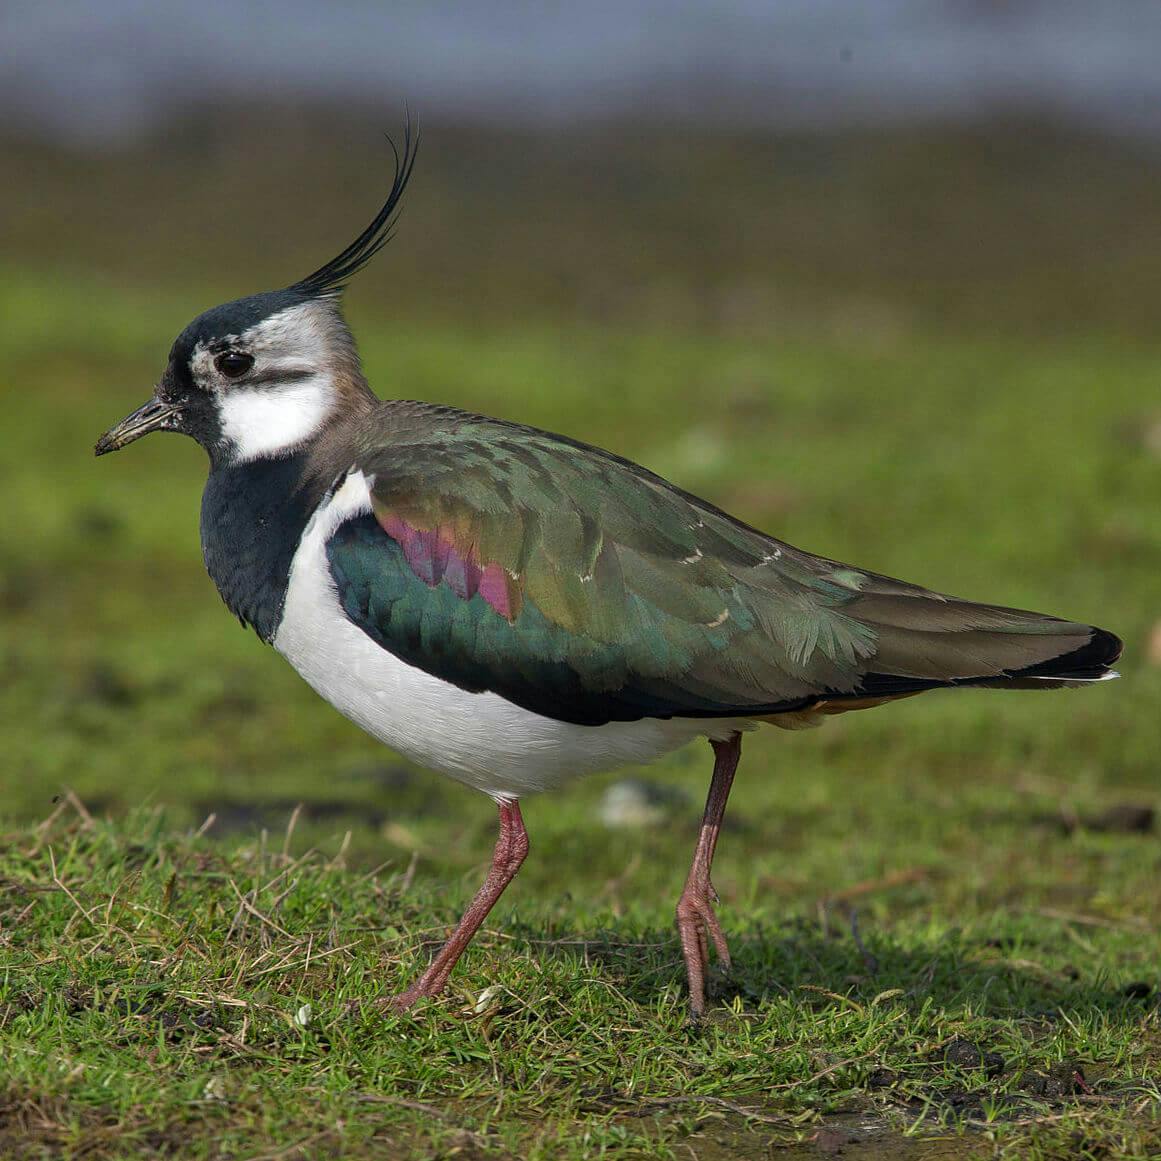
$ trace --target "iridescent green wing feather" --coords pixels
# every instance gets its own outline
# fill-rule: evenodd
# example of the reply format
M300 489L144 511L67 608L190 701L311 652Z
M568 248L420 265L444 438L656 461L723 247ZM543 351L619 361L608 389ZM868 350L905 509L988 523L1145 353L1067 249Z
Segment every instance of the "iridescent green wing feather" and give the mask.
M356 466L371 480L372 513L341 525L327 547L332 572L347 615L382 646L411 664L468 690L494 692L528 709L557 719L590 724L652 716L760 716L805 708L823 698L888 696L944 684L1009 682L1020 673L1090 647L1092 628L1034 614L962 602L802 552L762 534L623 459L540 431L448 412L418 410L415 418L368 442Z

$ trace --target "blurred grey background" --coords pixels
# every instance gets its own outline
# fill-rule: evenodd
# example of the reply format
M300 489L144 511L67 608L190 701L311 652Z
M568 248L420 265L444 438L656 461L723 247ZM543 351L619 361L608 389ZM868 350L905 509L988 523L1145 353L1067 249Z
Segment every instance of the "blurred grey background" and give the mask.
M1161 132L1161 5L1120 0L952 0L940 4L911 0L618 0L569 5L493 0L483 4L374 2L246 4L225 0L103 1L7 4L0 37L0 94L8 121L84 141L130 139L196 103L278 98L279 94L390 105L404 98L438 118L542 126L602 118L647 118L763 127L859 125L1017 113L1154 136Z
M211 297L279 283L341 246L349 223L367 219L382 181L381 133L399 133L408 106L424 126L424 157L392 261L368 271L363 300L395 316L503 321L536 317L704 330L865 329L895 334L930 325L1022 333L1092 330L1151 336L1161 287L1161 5L1120 2L809 0L548 5L499 0L484 4L146 2L7 4L0 16L0 256L50 277L97 276L123 286L180 284ZM245 285L225 277L227 256L244 256Z

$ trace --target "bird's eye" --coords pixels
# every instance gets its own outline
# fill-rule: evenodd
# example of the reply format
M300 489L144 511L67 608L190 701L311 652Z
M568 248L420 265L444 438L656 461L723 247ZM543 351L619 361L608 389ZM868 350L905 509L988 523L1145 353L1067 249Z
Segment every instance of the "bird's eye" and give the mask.
M254 357L243 352L233 351L227 351L217 356L214 361L214 365L218 372L231 379L239 378L251 369L254 363Z

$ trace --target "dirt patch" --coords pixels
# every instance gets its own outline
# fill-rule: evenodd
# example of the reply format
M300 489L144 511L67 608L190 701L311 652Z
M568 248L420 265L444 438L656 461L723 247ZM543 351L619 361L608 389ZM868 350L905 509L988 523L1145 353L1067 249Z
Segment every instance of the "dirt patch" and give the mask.
M964 1161L980 1154L981 1141L971 1136L907 1137L895 1126L884 1118L873 1114L844 1113L827 1116L799 1128L788 1115L780 1127L733 1114L702 1113L691 1133L677 1117L663 1117L658 1128L664 1132L680 1125L678 1155L692 1156L697 1161L768 1161L772 1158L842 1158L846 1161Z
M77 1018L91 1012L100 1013L111 1021L110 1026L115 1043L125 1044L138 1040L153 1041L160 1034L171 1044L200 1033L216 1033L224 1029L219 1013L210 1008L192 1003L159 987L152 987L138 993L128 994L112 989L102 996L102 988L70 982L59 993L68 1014ZM13 1011L29 1011L46 1002L44 994L22 993L11 1004Z

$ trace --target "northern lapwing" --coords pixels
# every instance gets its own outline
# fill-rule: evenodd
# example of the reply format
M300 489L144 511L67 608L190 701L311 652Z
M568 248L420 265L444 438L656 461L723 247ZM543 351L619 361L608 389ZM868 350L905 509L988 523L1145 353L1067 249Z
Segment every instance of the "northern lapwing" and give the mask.
M388 197L370 225L334 259L293 285L214 307L179 334L152 398L99 439L98 456L154 431L178 431L199 441L210 459L200 518L205 565L228 608L287 659L319 694L370 734L414 761L479 789L499 805L499 835L488 876L450 938L414 984L388 1002L400 1011L440 992L465 947L520 866L529 848L519 799L593 772L649 761L702 736L713 746L714 766L703 822L676 913L693 1014L703 1013L710 942L727 968L728 948L712 904L711 864L744 733L764 723L791 728L942 687L1049 689L1110 679L1122 643L1103 629L1040 614L965 601L802 551L743 522L623 457L564 436L423 401L381 401L370 391L339 302L346 283L384 244L416 157L408 132Z

